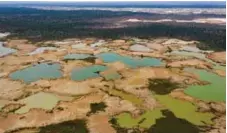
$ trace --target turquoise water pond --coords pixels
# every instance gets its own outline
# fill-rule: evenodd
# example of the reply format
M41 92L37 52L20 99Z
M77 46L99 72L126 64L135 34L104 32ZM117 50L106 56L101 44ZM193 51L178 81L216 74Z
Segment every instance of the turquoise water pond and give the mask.
M88 54L66 54L68 55L64 56L64 60L73 60L74 59L76 60L79 59L77 60L81 59L85 59L89 57L92 57L92 55Z
M91 65L93 66L84 67L79 69L73 70L71 74L71 78L72 80L81 81L85 80L89 78L93 78L101 76L97 73L105 70L108 68L106 66L98 65Z
M4 47L2 42L0 42L0 57L7 55L8 55L17 51L17 50L5 47Z
M184 92L189 95L205 101L225 101L226 97L226 78L213 73L202 69L188 68L184 70L187 71L188 71L198 75L200 79L200 80L209 82L211 84L203 85L193 85L188 87Z
M118 54L114 53L102 53L97 55L96 56L96 57L101 58L105 63L109 63L119 61L127 65L132 68L142 67L149 66L161 66L165 64L159 59L149 57L139 58L135 58L128 56L122 56Z
M21 70L19 70L10 74L10 78L14 80L21 80L25 82L26 83L28 83L36 81L40 79L54 79L59 78L63 75L62 74L60 70L60 64L40 63L42 64L39 64L32 66L29 67Z

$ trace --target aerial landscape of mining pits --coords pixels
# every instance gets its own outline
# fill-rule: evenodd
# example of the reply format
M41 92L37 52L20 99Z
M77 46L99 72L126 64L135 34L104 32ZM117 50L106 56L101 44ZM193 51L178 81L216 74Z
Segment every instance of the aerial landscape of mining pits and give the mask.
M6 39L0 43L0 133L101 133L125 133L129 132L140 133L194 133L205 132L210 133L223 131L225 126L226 72L226 60L225 56L226 52L219 52L202 50L196 47L197 41L186 41L173 38L152 38L148 39L130 38L117 40L93 38L72 38L70 39L46 41L33 43L28 40L16 39Z

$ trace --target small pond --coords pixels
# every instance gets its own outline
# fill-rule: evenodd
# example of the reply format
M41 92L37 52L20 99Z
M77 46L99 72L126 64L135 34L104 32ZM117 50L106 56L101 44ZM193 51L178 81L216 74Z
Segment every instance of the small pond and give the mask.
M128 48L132 51L145 52L149 52L153 51L149 48L143 45L137 44L131 46Z
M68 54L64 56L64 60L76 60L85 59L89 57L94 57L92 55L88 54Z
M185 71L191 72L198 75L200 79L200 80L209 82L211 84L203 85L193 85L188 87L184 92L189 95L193 97L195 97L202 100L209 101L225 101L226 97L226 78L205 70L192 68L186 68Z
M75 44L71 46L73 49L85 49L86 45L87 44L81 43L77 44Z
M17 50L9 48L3 46L3 42L0 42L0 57L2 57L16 52Z
M93 47L98 47L103 45L106 44L105 40L99 40L99 41L89 45L91 46L89 47L95 48Z
M23 103L26 105L15 111L17 112L14 112L20 114L28 112L30 109L35 108L39 108L47 110L50 110L55 107L59 100L56 96L50 93L40 92L39 93L32 95L24 99L18 101L21 103Z
M42 63L40 64L39 64L25 68L26 69L19 70L15 72L14 72L9 75L11 79L16 80L21 80L25 82L26 83L28 83L36 81L40 79L56 79L61 77L62 75L61 71L60 70L60 64L54 63L56 64L48 63Z
M78 69L73 70L71 74L71 78L72 80L81 81L85 80L89 78L91 78L100 77L99 72L101 72L107 69L107 67L106 66L98 65L94 65L86 67L85 67Z
M122 56L118 54L114 53L103 53L96 55L97 57L102 59L105 63L110 63L114 62L119 61L126 64L127 65L132 68L142 67L151 66L161 66L165 64L160 60L160 59L148 57L142 57L144 58L136 57L138 58L134 57L135 58L128 56Z
M29 53L29 55L33 55L42 53L47 50L57 50L57 48L55 47L40 47L38 48L34 51Z

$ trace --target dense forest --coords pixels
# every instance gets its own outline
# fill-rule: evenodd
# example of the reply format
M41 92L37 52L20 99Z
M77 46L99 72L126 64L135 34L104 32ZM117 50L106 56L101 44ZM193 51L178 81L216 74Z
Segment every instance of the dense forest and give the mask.
M125 12L97 11L80 10L76 11L65 11L41 10L25 8L20 8L0 7L0 32L10 32L12 33L10 37L26 38L32 41L48 40L55 39L61 39L75 37L87 37L110 38L115 39L125 37L138 37L142 38L161 37L171 37L178 38L186 40L197 40L201 42L198 46L203 49L210 49L218 51L226 50L226 38L225 40L226 31L225 27L221 26L206 24L201 25L201 24L184 23L184 24L161 23L151 24L140 24L135 26L131 26L119 28L100 28L98 29L93 27L101 27L111 23L103 21L94 21L97 20L101 20L107 18L113 18L138 15L145 16L152 16L152 14L141 13Z

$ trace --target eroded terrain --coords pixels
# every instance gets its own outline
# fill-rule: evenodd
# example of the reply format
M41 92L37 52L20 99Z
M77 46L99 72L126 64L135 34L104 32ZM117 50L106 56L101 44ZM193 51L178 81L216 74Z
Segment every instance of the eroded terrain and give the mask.
M54 40L50 41L32 43L27 40L9 39L3 42L4 48L15 49L17 50L6 54L1 52L0 46L0 55L5 54L0 59L0 133L66 133L73 133L77 132L82 133L121 133L125 132L148 133L172 132L177 133L198 133L202 132L211 133L224 133L226 129L225 124L225 111L226 113L225 94L225 67L226 61L225 56L225 52L217 52L200 50L195 46L196 41L185 41L173 38L159 38L147 39L131 38L115 40L103 40L95 38L86 38L84 39L74 38L58 41ZM169 128L161 128L164 126Z

